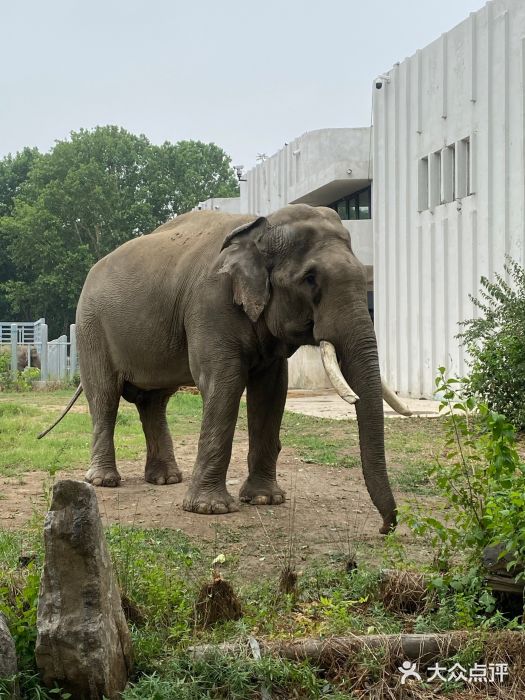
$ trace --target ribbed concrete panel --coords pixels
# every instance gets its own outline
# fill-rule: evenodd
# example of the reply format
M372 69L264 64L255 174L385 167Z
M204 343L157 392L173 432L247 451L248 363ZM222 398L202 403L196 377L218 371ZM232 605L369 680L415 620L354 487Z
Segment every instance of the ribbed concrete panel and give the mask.
M476 314L468 294L478 295L481 275L490 277L502 272L506 253L525 262L525 233L525 2L521 0L494 0L459 25L389 71L390 81L374 92L373 152L374 156L374 241L375 319L383 374L394 389L411 396L431 396L438 365L444 365L459 375L467 370L466 359L455 336L460 330L458 323ZM431 208L420 205L429 200Z
M241 212L266 215L289 203L305 202L315 206L328 204L368 185L372 169L370 162L370 127L360 128L346 128L324 129L308 132L288 143L279 151L246 173L247 186L241 193Z

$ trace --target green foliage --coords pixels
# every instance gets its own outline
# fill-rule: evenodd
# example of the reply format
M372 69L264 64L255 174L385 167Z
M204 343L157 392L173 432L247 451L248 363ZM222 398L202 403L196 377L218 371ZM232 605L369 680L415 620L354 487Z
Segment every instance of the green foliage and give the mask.
M40 369L32 367L27 367L22 370L17 370L14 375L11 369L11 352L4 350L0 351L0 391L24 392L32 389L33 382L39 380L40 376Z
M0 247L5 253L0 264L0 309L6 315L28 318L46 316L52 337L64 331L73 320L79 293L88 270L98 260L129 239L149 232L172 216L189 210L200 201L212 196L236 196L237 184L227 155L216 145L189 140L155 147L143 136L136 136L114 125L71 133L69 141L59 141L49 153L42 155L28 150L0 162Z
M6 617L10 630L15 642L19 668L23 671L34 668L34 649L36 638L36 621L40 573L32 561L24 573L16 582L11 588L5 585L0 588L0 610Z
M58 392L46 393L39 392L10 394L0 393L0 476L9 476L35 470L40 470L51 473L59 469L84 468L88 464L91 435L91 423L84 395L77 402L77 408L83 408L82 412L70 412L62 422L43 440L35 440L36 436L58 416L71 396L72 390L62 390ZM142 459L145 451L145 441L141 424L135 407L123 403L120 407L115 439L118 459ZM168 420L171 433L174 437L192 434L199 430L202 405L201 397L184 393L178 393L170 399L168 407Z
M525 468L516 450L514 429L504 416L468 395L469 383L465 379L446 378L444 368L440 368L435 387L443 397L440 409L448 409L446 451L442 460L437 461L430 475L446 503L446 509L441 520L411 506L402 509L402 517L417 534L426 538L436 548L440 571L433 579L433 587L441 593L454 592L454 618L466 627L479 624L479 617L494 612L494 598L485 588L480 567L483 549L488 545L501 544L514 563L525 559ZM463 564L457 569L449 565L459 553Z
M193 660L187 656L177 655L163 669L162 677L156 673L145 675L135 684L127 688L123 694L123 700L171 700L175 698L179 700L256 700L261 697L261 688L265 687L271 690L272 697L301 698L329 698L333 700L347 696L337 695L325 680L319 677L318 670L307 662L299 664L276 658L264 657L259 661L243 656L232 658L219 655L202 660Z
M506 416L518 429L525 428L525 403L522 398L525 393L525 269L508 258L505 268L509 282L496 273L494 282L490 282L486 277L481 277L480 299L471 298L480 313L478 317L464 322L465 330L459 335L471 358L471 368L469 382L470 391L491 409Z
M28 176L31 169L40 156L39 150L26 148L14 156L10 155L0 160L0 223L3 218L11 215L14 206L14 202ZM0 282L14 278L16 270L9 256L5 254L9 242L0 225L0 249L2 253L0 257ZM4 320L10 317L11 311L5 295L0 292L0 319Z

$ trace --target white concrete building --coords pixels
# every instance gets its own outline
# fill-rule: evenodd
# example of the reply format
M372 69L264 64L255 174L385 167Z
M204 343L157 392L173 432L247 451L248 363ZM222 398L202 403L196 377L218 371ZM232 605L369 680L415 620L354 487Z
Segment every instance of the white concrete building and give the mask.
M465 358L457 340L458 321L470 318L476 313L468 294L478 296L481 275L492 278L495 272L502 272L506 253L522 263L524 259L525 211L525 89L525 2L521 0L494 0L447 33L400 64L396 64L382 83L373 86L374 126L374 245L375 323L384 378L403 395L431 396L437 367L443 365L460 374L466 373Z
M240 194L239 211L263 215L288 203L304 202L336 207L350 233L355 254L369 267L370 289L374 290L374 313L383 377L401 395L432 396L437 366L444 365L459 375L467 371L464 354L456 338L459 322L477 313L468 295L478 296L481 274L490 278L502 271L506 254L525 264L525 0L493 0L449 32L373 81L373 129L324 129L303 135L248 172ZM326 381L314 351L303 349L291 361L291 386L324 386ZM373 162L373 205L370 209ZM363 219L359 218L363 193Z

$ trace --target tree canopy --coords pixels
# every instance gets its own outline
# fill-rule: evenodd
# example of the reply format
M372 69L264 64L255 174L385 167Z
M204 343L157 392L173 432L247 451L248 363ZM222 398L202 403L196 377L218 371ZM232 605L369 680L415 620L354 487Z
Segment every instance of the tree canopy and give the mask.
M238 187L229 158L219 146L195 141L167 142L160 146L152 145L145 136L136 136L116 126L107 126L71 133L70 140L58 141L49 153L43 154L27 148L13 156L9 155L0 162L0 318L28 320L45 316L52 336L64 332L74 319L77 300L87 272L96 261L130 238L148 233L173 216L190 210L199 202L211 197L236 196Z

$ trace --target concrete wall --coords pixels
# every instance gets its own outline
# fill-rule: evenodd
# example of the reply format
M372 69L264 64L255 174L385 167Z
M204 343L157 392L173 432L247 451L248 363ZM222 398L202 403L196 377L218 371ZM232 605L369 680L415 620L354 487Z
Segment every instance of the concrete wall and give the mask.
M408 396L431 396L437 367L444 364L453 372L466 373L465 356L455 337L459 330L457 322L474 316L476 312L467 295L478 295L480 276L502 271L505 253L524 263L525 55L525 2L521 0L494 0L455 28L392 69L381 90L374 88L374 125L373 138L374 168L373 199L375 318L383 375L392 388ZM465 193L464 148L466 138L470 139L470 191ZM425 202L425 172L429 169L428 198ZM456 149L455 169L451 164L451 145ZM450 169L455 173L453 194L450 179Z
M200 203L193 211L200 210L220 211L230 213L240 213L240 197L230 198L211 198Z
M296 352L288 361L288 386L292 389L314 389L331 388L332 386L325 372L322 362L319 348L312 346L301 346Z
M349 231L353 252L362 263L368 266L373 266L373 253L374 249L373 242L373 223L370 218L369 220L346 220L342 221L345 228Z
M241 189L241 212L266 215L290 203L304 202L314 205L328 204L367 185L371 177L371 136L369 128L340 128L336 129L324 129L308 132L295 139L246 174L246 182Z

